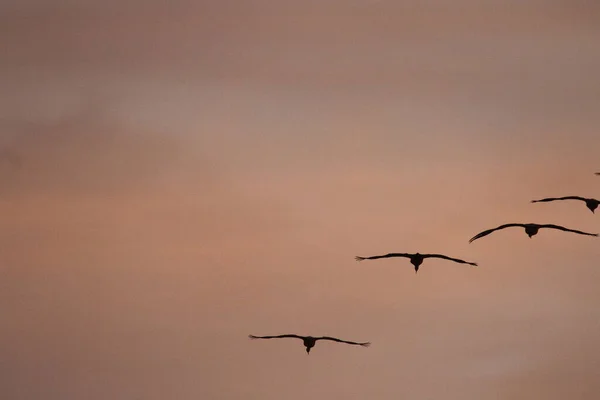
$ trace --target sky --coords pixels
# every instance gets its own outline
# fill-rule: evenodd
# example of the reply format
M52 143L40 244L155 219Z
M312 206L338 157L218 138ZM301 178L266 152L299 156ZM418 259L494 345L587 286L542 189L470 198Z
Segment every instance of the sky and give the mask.
M600 239L544 229L530 240L521 229L506 229L469 244L468 239L480 231L510 222L553 223L600 234L600 219L580 202L529 203L535 198L576 195L599 198L600 98L600 7L587 1L411 1L373 0L79 1L5 0L0 6L0 309L0 394L11 400L307 399L510 400L597 399L600 394L600 269ZM480 263L476 268L438 260L426 260L417 275L406 258L356 262L353 258L391 252L439 253ZM288 333L372 342L369 349L322 341L307 355L300 341L292 339L251 341L248 336Z

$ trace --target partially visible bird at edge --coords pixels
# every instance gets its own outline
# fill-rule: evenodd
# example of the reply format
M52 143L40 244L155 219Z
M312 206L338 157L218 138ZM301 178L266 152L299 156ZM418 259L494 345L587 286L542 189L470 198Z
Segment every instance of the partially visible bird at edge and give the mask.
M586 198L578 196L566 196L564 197L556 197L546 198L538 200L532 200L531 203L546 202L565 200L577 200L585 202L588 209L593 213L595 213L595 211L600 204L599 200L591 198Z

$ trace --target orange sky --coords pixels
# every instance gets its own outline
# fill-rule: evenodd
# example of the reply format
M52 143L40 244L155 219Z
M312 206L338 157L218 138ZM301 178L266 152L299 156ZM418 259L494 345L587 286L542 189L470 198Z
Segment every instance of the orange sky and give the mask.
M600 8L583 1L301 1L281 0L140 2L56 1L54 6L32 0L4 2L0 12L0 195L0 394L8 400L124 399L288 399L475 399L597 399L600 395L600 268L600 239L544 230L531 240L520 230L502 231L469 245L468 239L479 231L508 222L554 223L600 233L599 219L578 202L530 204L529 199L572 194L599 198L600 99ZM442 253L480 263L479 269L429 259L416 274L406 259L354 262L354 256L414 251ZM373 342L369 349L320 341L308 357L298 340L249 341L249 335L295 333Z

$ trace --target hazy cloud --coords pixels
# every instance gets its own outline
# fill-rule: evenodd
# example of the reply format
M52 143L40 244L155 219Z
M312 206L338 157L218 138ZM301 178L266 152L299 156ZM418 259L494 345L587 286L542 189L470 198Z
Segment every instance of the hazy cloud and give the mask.
M5 193L27 194L34 195L38 192L50 192L88 196L95 195L101 196L133 191L157 181L178 161L179 145L175 136L164 135L160 132L148 132L122 123L106 114L102 108L108 104L99 104L84 98L80 106L52 119L32 116L29 120L4 120L0 122L0 128L6 134L3 141L5 158L13 166L18 164L21 168L2 168L0 178Z

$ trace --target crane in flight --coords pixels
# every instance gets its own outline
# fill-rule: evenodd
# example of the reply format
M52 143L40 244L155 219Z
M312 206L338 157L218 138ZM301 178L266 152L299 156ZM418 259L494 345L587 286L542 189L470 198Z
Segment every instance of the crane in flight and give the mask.
M468 262L460 259L449 257L444 255L436 254L405 253L387 253L389 254L375 256L365 257L356 256L355 258L357 261L378 259L382 258L401 257L409 258L410 262L414 267L416 274L418 271L420 266L423 262L425 258L438 258L447 260L452 261L457 263L466 264L476 266L479 264L472 262Z
M343 340L336 338L326 336L318 337L306 336L302 336L294 334L282 334L284 335L266 336L261 336L249 335L249 339L262 339L285 338L294 338L301 339L306 349L307 354L309 354L311 349L313 348L318 340L326 340L349 344L354 345L358 345L366 347L370 346L370 342L364 342L362 343Z
M486 236L490 234L495 231L511 227L523 227L525 230L525 232L530 238L537 234L541 228L546 228L555 229L578 234L582 235L595 236L599 235L595 233L589 233L577 230L566 228L558 225L550 224L522 223L509 223L481 232L470 239L469 243L473 242L473 241Z

